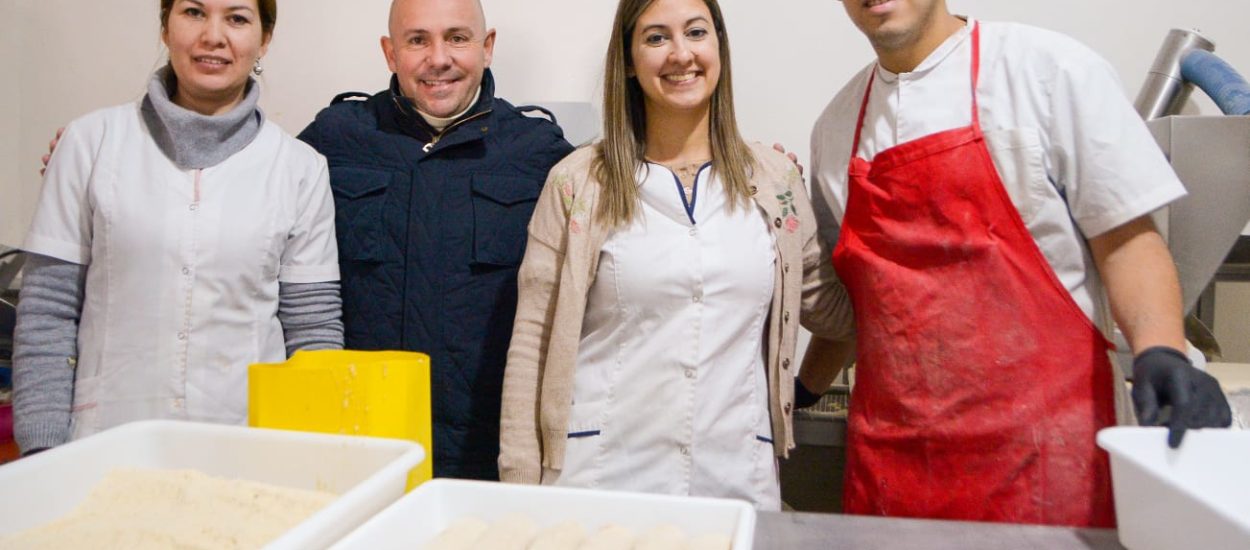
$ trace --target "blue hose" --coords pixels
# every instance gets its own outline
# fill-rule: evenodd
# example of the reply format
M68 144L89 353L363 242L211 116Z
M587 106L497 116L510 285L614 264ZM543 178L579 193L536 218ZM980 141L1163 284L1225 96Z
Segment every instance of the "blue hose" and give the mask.
M1205 92L1226 115L1250 115L1250 84L1231 66L1213 53L1203 50L1194 50L1184 56L1181 62L1181 74L1183 79L1194 84Z

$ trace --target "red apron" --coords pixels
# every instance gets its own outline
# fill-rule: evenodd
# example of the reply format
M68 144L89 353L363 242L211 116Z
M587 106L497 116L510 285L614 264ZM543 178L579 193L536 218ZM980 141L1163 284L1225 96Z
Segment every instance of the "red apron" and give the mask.
M1043 256L1009 198L993 164L980 127L976 99L980 54L979 28L972 29L972 125L934 134L883 151L871 162L856 157L872 82L870 78L859 116L849 172L849 196L834 263L853 300L858 332L858 361L849 424L844 504L846 513L1058 525L1112 527L1115 523L1107 455L1095 446L1095 432L1115 423L1112 369L1106 353L1111 345L1072 299Z

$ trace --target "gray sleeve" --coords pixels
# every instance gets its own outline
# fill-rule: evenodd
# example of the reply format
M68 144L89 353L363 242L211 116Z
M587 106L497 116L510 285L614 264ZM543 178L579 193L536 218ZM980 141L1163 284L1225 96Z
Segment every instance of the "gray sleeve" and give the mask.
M811 193L811 201L820 237L831 253L835 248L840 234L840 225L831 207L832 200L826 187L820 182L813 178Z
M14 339L13 370L14 432L17 443L24 453L62 444L69 439L77 350L78 325L84 293L86 266L31 253L26 263L18 307Z
M339 281L316 283L280 283L278 317L284 332L285 343L288 356L301 349L313 350L330 349L342 349L344 345L344 329L342 321L342 306Z

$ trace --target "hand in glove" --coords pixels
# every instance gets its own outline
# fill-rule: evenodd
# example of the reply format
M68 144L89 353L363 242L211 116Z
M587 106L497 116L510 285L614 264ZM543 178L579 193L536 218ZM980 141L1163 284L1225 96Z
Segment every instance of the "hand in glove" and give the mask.
M1225 396L1216 378L1192 366L1187 357L1175 349L1160 346L1147 349L1134 359L1132 397L1140 424L1144 426L1158 425L1159 414L1162 407L1171 406L1171 414L1167 424L1169 430L1168 445L1173 448L1179 447L1186 430L1190 428L1217 427L1228 427L1231 423L1231 412Z
M795 394L794 402L795 408L800 409L808 408L816 404L824 395L812 392L804 385L799 377L794 377L794 396Z

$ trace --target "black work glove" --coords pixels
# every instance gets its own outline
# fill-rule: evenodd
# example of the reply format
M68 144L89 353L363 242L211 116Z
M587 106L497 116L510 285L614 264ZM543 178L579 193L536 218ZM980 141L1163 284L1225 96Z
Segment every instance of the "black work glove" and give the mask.
M808 408L816 404L823 396L822 394L814 393L808 390L798 377L794 377L794 404L797 409L803 409Z
M1172 348L1160 346L1147 349L1134 359L1132 397L1141 426L1158 426L1161 407L1171 406L1171 414L1166 424L1169 428L1168 445L1173 448L1179 447L1186 430L1192 428L1215 427L1227 427L1231 425L1231 411L1225 396L1216 379L1207 373L1195 368L1184 354Z

